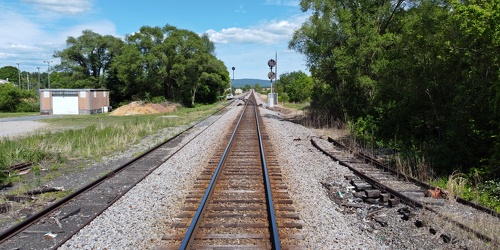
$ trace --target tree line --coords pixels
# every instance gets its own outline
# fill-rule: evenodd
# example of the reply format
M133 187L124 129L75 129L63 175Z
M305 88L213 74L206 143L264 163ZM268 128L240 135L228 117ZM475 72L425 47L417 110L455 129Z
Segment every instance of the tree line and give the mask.
M180 29L170 25L162 27L142 26L140 30L127 36L123 39L109 35L101 35L90 30L84 30L79 37L68 37L66 41L67 47L54 53L54 58L60 58L61 63L54 66L50 74L50 88L105 88L111 90L110 99L114 106L133 100L162 101L168 100L182 103L187 106L191 107L198 103L215 103L224 92L229 83L229 73L223 62L215 57L215 47L206 34L200 35L188 30ZM11 82L18 82L18 69L12 66L8 66L0 69L0 77L9 78ZM47 88L47 75L43 74L40 86ZM27 85L23 78L18 87L26 89ZM34 73L30 73L31 78L36 75L36 83L39 76Z
M314 80L312 89L311 106L318 112L323 112L352 126L359 136L374 138L373 146L392 147L402 153L411 151L431 165L437 174L448 174L456 170L487 178L500 177L500 25L500 2L496 0L390 0L302 0L300 4L303 11L312 13L309 19L294 34L288 47L305 55Z

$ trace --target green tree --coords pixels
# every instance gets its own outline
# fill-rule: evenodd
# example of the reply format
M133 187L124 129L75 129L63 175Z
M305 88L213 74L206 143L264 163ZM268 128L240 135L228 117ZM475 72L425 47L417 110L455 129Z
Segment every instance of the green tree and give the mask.
M480 157L481 161L489 163L489 165L483 165L484 171L489 177L500 176L500 59L500 28L498 24L500 20L500 2L493 0L477 1L479 0L464 1L452 0L452 8L456 11L452 11L452 21L459 24L460 35L450 41L449 46L451 53L458 58L460 58L461 70L459 77L461 94L456 100L456 105L463 108L459 112L467 115L464 122L468 125L463 134L458 134L457 137L467 135L468 141L473 141L475 148L473 158Z
M177 30L169 36L177 42L174 49L178 52L174 58L174 64L171 73L177 84L184 90L183 102L194 107L196 94L198 89L202 83L200 78L204 71L203 66L208 64L211 56L204 40L195 33L187 30ZM208 79L207 73L204 78Z
M111 73L120 81L124 83L123 87L118 90L126 97L131 97L135 95L139 97L161 95L167 98L180 101L189 106L194 106L198 95L202 101L215 102L222 88L229 83L229 74L221 61L216 59L213 54L215 46L211 43L206 35L200 36L191 31L179 29L173 26L168 25L162 28L145 26L131 36L127 36L125 45L113 63Z
M498 113L491 112L494 106L495 92L494 87L498 82L498 62L496 49L492 38L466 32L464 23L484 24L481 18L464 15L462 4L452 6L446 2L422 1L419 5L409 9L399 23L400 27L398 37L388 53L384 54L385 63L381 71L376 100L377 106L373 116L378 117L379 137L387 139L396 137L402 139L397 143L406 148L416 148L425 154L438 173L449 173L455 170L467 171L474 166L479 167L491 156L495 138L498 133ZM477 6L468 6L477 11Z
M71 36L66 39L67 48L61 51L56 51L53 57L61 58L61 64L57 66L59 71L72 72L73 81L80 81L76 86L81 86L93 88L100 88L105 87L104 79L100 76L106 74L109 69L113 57L122 44L121 40L110 35L103 36L90 30L83 30L81 36L77 38Z
M252 88L250 84L245 84L244 88L243 86L243 91L246 92L250 90Z
M321 111L369 129L381 144L397 146L401 151L407 150L425 157L438 173L449 173L457 169L464 171L479 168L481 173L497 173L500 160L500 122L499 40L500 2L492 0L483 1L433 0L405 1L375 1L365 0L343 1L305 0L300 2L303 10L312 12L312 16L294 35L290 47L306 55L307 61L315 80L312 92L312 106Z
M254 87L253 87L256 92L259 93L260 93L262 89L260 85L258 83L254 84Z
M229 77L229 73L226 69L224 63L214 57L210 57L206 64L202 65L202 72L200 78L201 85L198 90L196 95L196 99L200 102L205 103L213 103L217 101L219 96L223 93L225 88L230 80Z
M371 108L371 102L375 96L378 72L375 63L385 47L389 47L392 42L392 35L388 30L398 13L404 10L403 0L393 1L380 1L364 0L342 1L304 0L300 4L303 11L312 11L312 16L294 34L293 39L289 42L289 47L305 54L313 76L317 81L318 86L314 86L312 106L321 109L326 109L341 120L354 119L360 117Z
M162 44L164 35L160 27L156 27L142 26L139 31L125 38L126 42L119 54L112 63L112 69L116 74L117 78L125 84L120 90L126 99L143 98L146 94L155 96L164 94L161 84L166 75L165 71L167 67L167 59L164 55Z
M9 81L10 82L15 83L13 82L18 82L18 78L19 74L18 68L17 68L13 66L7 66L0 68L0 79L4 79L4 80L8 79Z
M278 83L279 88L288 95L289 101L294 102L303 102L309 100L312 94L313 82L311 77L306 75L303 71L296 72L287 73L280 75L280 80Z

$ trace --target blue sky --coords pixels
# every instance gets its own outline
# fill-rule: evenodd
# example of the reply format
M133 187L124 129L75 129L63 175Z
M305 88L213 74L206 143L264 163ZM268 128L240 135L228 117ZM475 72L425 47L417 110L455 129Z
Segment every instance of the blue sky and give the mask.
M288 48L288 43L294 32L307 18L309 14L301 12L298 0L195 0L188 1L156 0L134 1L130 0L0 0L0 67L20 65L21 71L36 72L40 66L43 73L48 65L42 61L50 60L55 61L50 65L59 63L58 59L52 58L53 51L65 49L67 36L79 37L83 29L89 29L102 35L112 35L120 38L137 31L143 26L163 26L168 24L200 34L207 33L216 46L216 56L224 62L232 78L231 67L235 66L234 79L249 78L266 79L269 69L266 62L278 53L278 74L300 70L308 74L304 56Z

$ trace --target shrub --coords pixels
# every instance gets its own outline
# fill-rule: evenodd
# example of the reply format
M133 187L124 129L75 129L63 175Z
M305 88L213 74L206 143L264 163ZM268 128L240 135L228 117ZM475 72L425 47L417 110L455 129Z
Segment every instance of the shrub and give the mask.
M289 102L290 98L289 98L288 94L283 92L284 93L279 93L278 98L279 101L284 102Z

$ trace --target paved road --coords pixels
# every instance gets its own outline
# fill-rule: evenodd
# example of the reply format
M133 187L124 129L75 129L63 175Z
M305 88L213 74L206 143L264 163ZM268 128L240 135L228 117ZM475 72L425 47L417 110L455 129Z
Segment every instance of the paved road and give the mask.
M5 137L14 137L19 135L23 135L28 133L32 133L36 130L48 125L45 123L39 122L39 120L50 118L61 117L57 115L56 116L52 115L51 116L47 115L41 116L43 115L36 115L34 116L11 117L7 118L0 118L0 138Z

